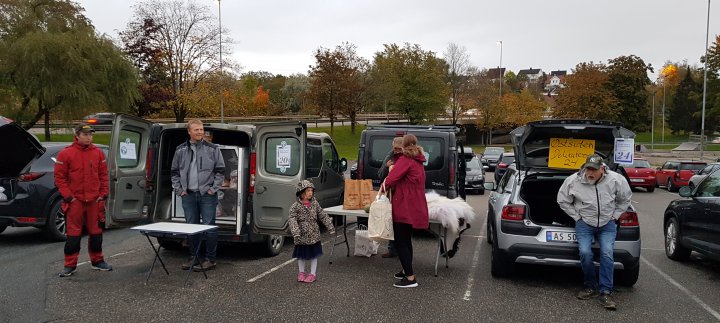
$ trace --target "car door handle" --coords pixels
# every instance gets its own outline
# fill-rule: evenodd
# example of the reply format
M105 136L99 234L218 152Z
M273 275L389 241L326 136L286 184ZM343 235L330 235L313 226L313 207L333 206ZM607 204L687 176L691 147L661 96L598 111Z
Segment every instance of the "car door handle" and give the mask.
M264 193L267 189L265 186L257 186L255 190L255 193L260 194Z

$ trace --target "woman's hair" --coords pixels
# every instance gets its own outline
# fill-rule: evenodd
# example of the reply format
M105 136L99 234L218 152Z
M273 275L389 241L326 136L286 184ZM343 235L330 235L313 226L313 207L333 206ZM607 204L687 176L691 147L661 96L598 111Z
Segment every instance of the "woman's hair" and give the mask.
M406 134L403 138L403 155L410 157L414 157L420 154L423 154L423 150L422 147L417 145L417 136L410 134Z

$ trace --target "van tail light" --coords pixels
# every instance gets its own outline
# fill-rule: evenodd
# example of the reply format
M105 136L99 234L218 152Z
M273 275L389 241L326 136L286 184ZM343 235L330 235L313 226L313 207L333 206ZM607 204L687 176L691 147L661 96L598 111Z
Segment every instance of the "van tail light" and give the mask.
M256 154L257 153L254 152L250 153L250 162L249 169L250 173L249 186L249 191L250 193L254 193L255 189L256 167Z
M619 224L619 226L624 227L635 227L639 226L639 221L636 212L626 212L622 213L618 220Z
M147 189L151 188L151 180L152 156L152 150L153 149L149 148L147 153L145 166L146 178L146 183L145 188Z
M456 181L456 169L455 164L451 164L449 168L449 185L454 185ZM448 189L450 188L449 186Z
M496 166L499 168L504 169L508 167L508 164L504 163L501 163Z
M30 172L22 174L19 177L19 181L24 182L28 182L33 181L43 176L46 173L33 172Z
M510 204L512 205L507 205L503 207L502 211L501 218L505 220L516 221L521 221L524 219L525 211L525 205Z
M361 156L359 159L357 163L357 174L356 179L363 179L363 171L362 154L359 155Z

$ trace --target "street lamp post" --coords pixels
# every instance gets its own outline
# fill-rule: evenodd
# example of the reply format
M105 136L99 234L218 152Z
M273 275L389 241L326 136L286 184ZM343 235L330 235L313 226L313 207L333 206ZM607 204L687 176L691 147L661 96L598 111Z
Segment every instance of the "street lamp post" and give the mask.
M651 123L651 150L655 151L654 150L654 134L655 114L655 100L656 92L654 89L653 93L652 104Z
M700 137L701 139L701 145L700 158L703 158L703 155L705 147L705 117L706 101L707 79L707 73L708 51L709 28L710 10L710 0L708 0L707 18L706 31L706 44L705 48L704 71L703 94L702 112L701 131Z
M504 76L502 72L502 60L503 44L502 40L498 41L497 42L497 43L500 47L500 52L499 73L500 86L499 87L499 96L502 97L502 92L503 76Z
M221 123L224 123L224 106L223 75L224 70L223 70L222 47L222 35L221 4L221 0L217 0L218 4L218 10L219 32L219 48L220 70L220 105Z

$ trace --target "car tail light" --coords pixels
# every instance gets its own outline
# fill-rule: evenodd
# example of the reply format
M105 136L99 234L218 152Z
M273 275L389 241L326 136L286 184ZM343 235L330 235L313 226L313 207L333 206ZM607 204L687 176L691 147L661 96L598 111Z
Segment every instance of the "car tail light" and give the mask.
M502 163L501 163L497 165L497 167L503 169L508 167L508 164Z
M86 122L86 123L91 124L95 124L97 123L97 119L88 119Z
M250 173L249 190L250 193L254 193L255 189L256 168L256 154L257 153L253 152L250 155L250 162L249 169Z
M43 176L46 173L32 172L28 172L30 173L25 173L20 175L19 177L19 181L26 182L33 181Z
M636 212L626 212L622 213L618 220L619 224L619 226L624 227L635 227L639 226L639 221Z
M525 211L525 205L507 205L503 207L501 217L502 219L514 221L522 221L524 217Z

